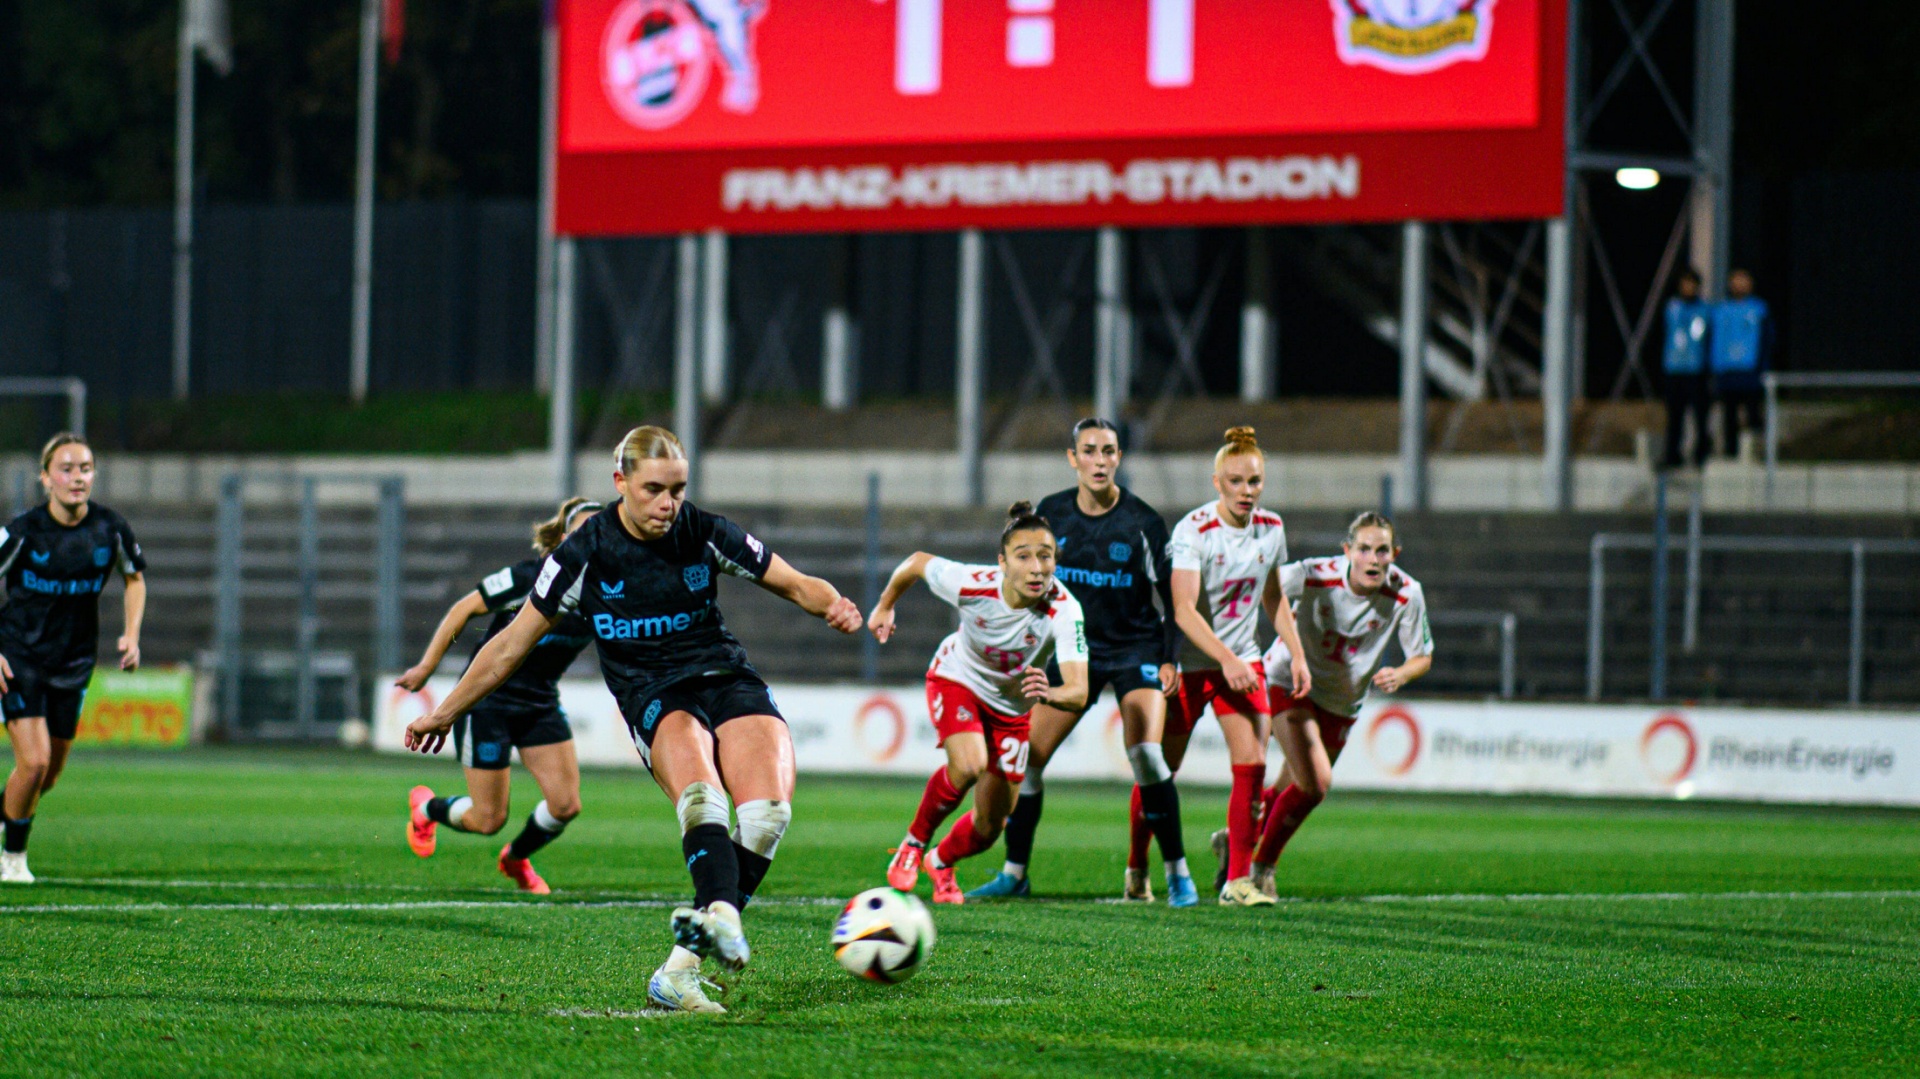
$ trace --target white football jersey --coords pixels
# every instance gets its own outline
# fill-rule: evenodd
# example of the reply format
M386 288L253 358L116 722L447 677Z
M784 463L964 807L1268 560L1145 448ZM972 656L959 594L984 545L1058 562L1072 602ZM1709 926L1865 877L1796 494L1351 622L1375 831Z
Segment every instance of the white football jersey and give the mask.
M1278 514L1256 507L1246 527L1232 528L1221 519L1216 501L1186 514L1173 529L1168 549L1172 570L1198 570L1202 579L1198 607L1222 642L1239 658L1250 663L1260 658L1258 627L1263 591L1270 574L1288 559L1284 524ZM1183 637L1181 663L1184 670L1213 669L1220 665Z
M1064 662L1085 662L1088 656L1083 611L1077 600L1056 580L1045 605L1025 609L1008 606L1001 595L1002 575L998 566L965 564L935 557L927 565L924 578L931 592L958 610L960 627L939 645L928 673L961 684L974 692L983 706L1013 717L1029 711L1021 689L1024 667L1045 668L1049 657Z
M1281 567L1281 587L1292 603L1313 684L1308 697L1332 714L1353 717L1361 711L1371 688L1371 678L1383 665L1389 641L1396 633L1406 657L1432 655L1433 647L1422 586L1398 567L1390 567L1381 589L1365 597L1348 586L1348 558L1338 556L1293 562ZM1276 640L1267 655L1266 668L1269 684L1291 691L1290 654L1284 643Z

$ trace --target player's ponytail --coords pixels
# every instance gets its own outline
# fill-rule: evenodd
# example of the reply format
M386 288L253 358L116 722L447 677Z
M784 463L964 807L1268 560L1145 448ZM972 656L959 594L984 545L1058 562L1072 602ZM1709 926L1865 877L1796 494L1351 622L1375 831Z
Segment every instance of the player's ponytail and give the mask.
M1382 528L1388 531L1392 545L1398 548L1397 530L1389 517L1376 511L1364 511L1357 515L1350 524L1346 534L1346 543L1351 544L1356 542L1360 531L1367 528Z
M1021 531L1040 530L1052 534L1051 525L1046 519L1037 515L1031 502L1022 500L1014 503L1008 509L1008 519L1000 538L1000 549L1004 552L1013 535Z
M40 470L43 474L48 471L58 450L69 445L78 445L90 449L90 445L83 436L70 432L62 432L55 435L44 445L40 457Z
M659 426L645 425L633 429L624 436L613 452L617 471L624 475L632 475L639 461L652 459L685 460L687 456L682 443L671 431Z
M602 504L582 496L574 496L561 503L556 516L534 524L532 545L539 555L551 554L564 539L573 520L581 514L595 512L602 508Z
M1250 426L1237 426L1228 429L1224 434L1225 442L1215 453L1215 470L1219 469L1226 459L1236 456L1253 455L1264 458L1264 454L1257 442L1254 428Z

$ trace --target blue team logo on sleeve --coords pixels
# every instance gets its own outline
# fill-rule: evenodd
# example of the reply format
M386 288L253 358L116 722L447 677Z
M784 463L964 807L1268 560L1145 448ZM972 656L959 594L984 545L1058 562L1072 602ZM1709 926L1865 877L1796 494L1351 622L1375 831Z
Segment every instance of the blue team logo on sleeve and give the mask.
M686 566L683 571L684 580L689 590L693 592L699 592L707 588L710 582L710 569L703 563Z
M655 700L649 703L643 714L642 721L643 729L651 731L659 718L662 706L660 700Z
M1112 561L1124 564L1130 558L1131 548L1127 543L1115 542L1109 546L1109 556Z
M106 567L111 559L111 549L104 547L99 547L94 550L93 555L93 561L96 567Z

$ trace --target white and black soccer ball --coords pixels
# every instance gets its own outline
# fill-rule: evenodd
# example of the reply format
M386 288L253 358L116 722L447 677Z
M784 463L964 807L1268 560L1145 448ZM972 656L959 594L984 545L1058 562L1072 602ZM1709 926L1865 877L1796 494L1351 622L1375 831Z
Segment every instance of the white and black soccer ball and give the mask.
M888 887L879 887L857 894L841 912L831 936L836 960L852 975L887 984L899 983L913 976L931 955L936 939L933 921L925 905L917 897Z

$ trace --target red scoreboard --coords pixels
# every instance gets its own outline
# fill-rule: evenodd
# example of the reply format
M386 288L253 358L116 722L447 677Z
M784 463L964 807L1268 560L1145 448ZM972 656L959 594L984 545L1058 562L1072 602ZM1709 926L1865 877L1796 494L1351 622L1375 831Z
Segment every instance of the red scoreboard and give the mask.
M1562 200L1565 0L562 0L557 229L572 235L661 234L714 228L743 232L1216 224L1547 217L1559 214Z

